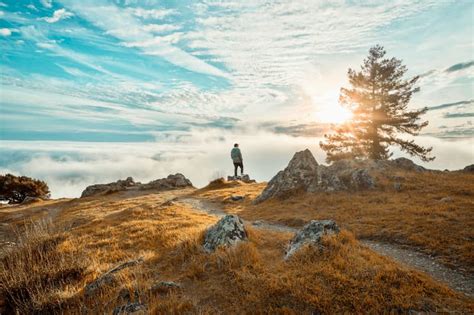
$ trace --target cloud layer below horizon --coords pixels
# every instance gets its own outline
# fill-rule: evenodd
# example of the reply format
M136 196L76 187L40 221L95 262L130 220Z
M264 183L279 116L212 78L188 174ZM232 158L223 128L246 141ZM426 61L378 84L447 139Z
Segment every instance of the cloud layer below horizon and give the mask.
M199 134L179 143L120 143L56 142L6 141L0 147L0 173L12 173L18 175L26 175L44 180L49 184L53 198L66 197L78 197L87 185L99 183L107 183L131 176L137 181L146 182L176 173L181 173L190 178L195 186L202 187L215 178L232 174L233 170L230 154L233 139L237 137L243 141L242 150L244 158L245 171L258 181L267 181L286 166L295 152L309 148L318 162L324 164L325 154L318 148L318 139L303 137L296 138L282 134L278 135L267 132L258 132L251 136L226 133L218 135ZM424 163L416 159L413 161L428 168L458 170L473 162L472 153L469 140L448 141L432 137L421 137L417 140L423 145L434 147L434 154L437 158L434 162ZM406 156L395 148L394 157Z

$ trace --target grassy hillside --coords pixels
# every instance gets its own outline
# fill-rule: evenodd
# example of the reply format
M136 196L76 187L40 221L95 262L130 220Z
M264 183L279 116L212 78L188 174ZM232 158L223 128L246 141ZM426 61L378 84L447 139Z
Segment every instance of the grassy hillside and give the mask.
M358 238L373 239L412 246L420 250L440 258L446 265L458 268L472 274L474 269L474 175L470 173L456 172L428 172L422 173L393 170L387 174L378 174L378 188L372 191L301 194L282 200L270 200L254 206L253 201L265 187L266 183L248 184L223 183L198 190L196 196L221 203L227 212L236 214L250 220L262 219L300 228L310 219L333 219L340 225L350 231ZM402 186L401 191L396 191L392 181L387 181L389 177L398 178ZM240 195L248 197L242 202L232 202L228 197L232 195Z
M403 192L396 193L388 188L371 192L350 194L345 193L302 195L283 201L269 201L255 207L251 201L264 188L262 184L221 183L202 190L187 189L162 192L124 192L98 197L46 201L25 206L5 206L0 209L0 235L4 241L16 241L16 246L4 246L0 266L0 303L5 313L16 311L20 313L110 313L128 299L146 304L148 311L153 314L172 313L189 313L212 314L218 313L277 314L324 313L369 313L423 311L472 313L474 308L473 300L450 289L426 275L406 268L370 250L358 242L354 236L383 239L414 245L441 255L451 264L472 267L472 179L472 175L456 174L403 174L407 178ZM306 248L287 261L283 260L284 250L293 234L248 227L249 241L208 254L202 250L203 232L218 219L200 212L179 201L165 202L179 196L195 196L219 203L229 212L235 212L245 218L262 219L300 226L309 219L334 218L344 229L339 235L326 237L320 249ZM83 288L106 271L123 262L142 257L144 262L118 272L115 280L90 297ZM163 281L173 281L181 285L178 289L158 285ZM247 195L245 201L233 202L228 199L233 194ZM20 240L11 238L11 227L21 236ZM447 196L453 197L448 203L438 201Z

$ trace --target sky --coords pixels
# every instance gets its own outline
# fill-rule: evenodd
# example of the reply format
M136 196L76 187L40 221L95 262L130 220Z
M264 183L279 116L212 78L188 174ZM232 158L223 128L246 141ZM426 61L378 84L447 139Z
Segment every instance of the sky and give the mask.
M257 1L67 0L0 0L0 115L0 172L36 177L47 181L54 197L76 197L88 184L112 181L130 176L143 182L180 172L190 178L196 186L201 186L214 177L229 174L232 170L229 152L234 142L240 142L247 173L258 180L268 180L286 165L295 151L310 148L320 163L324 163L325 156L318 146L319 141L334 123L342 122L350 114L337 103L340 88L347 85L347 68L359 68L370 47L379 44L385 47L388 55L402 59L408 69L407 78L420 75L419 88L408 107L413 109L429 107L425 118L431 122L417 139L420 144L432 146L436 160L424 166L440 169L458 169L474 162L474 99L473 92L474 56L473 31L474 3L468 0L324 1ZM406 155L394 149L395 157Z

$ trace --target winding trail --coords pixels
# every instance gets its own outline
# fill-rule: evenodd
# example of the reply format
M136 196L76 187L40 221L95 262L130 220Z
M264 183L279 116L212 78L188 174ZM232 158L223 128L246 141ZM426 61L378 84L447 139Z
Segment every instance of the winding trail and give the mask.
M412 269L423 272L438 281L447 284L451 289L464 294L470 297L474 297L474 275L467 276L456 270L447 267L438 262L434 257L412 249L406 248L393 244L379 242L371 240L358 240L363 244L374 251ZM229 214L214 204L198 198L184 197L186 198L179 198L175 201L185 204L200 212L219 217ZM260 220L255 221L244 221L244 223L250 224L257 228L267 229L279 232L288 232L293 233L299 230L298 229L280 224L276 224Z

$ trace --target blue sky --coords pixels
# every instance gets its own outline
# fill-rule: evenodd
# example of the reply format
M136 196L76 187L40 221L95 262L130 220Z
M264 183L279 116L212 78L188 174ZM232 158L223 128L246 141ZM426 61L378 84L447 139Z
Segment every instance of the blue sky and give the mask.
M0 30L1 64L0 110L1 168L14 172L26 172L25 163L31 163L41 152L54 162L66 157L76 162L82 154L70 149L76 142L99 146L117 143L142 143L169 150L193 146L198 155L204 146L226 146L243 138L272 144L271 137L285 137L286 157L297 143L315 143L331 123L337 121L345 114L337 103L339 89L346 84L346 72L349 67L357 68L371 46L381 43L390 55L403 59L409 70L408 76L421 75L420 91L409 105L413 108L432 107L426 116L430 123L423 133L429 141L457 142L454 146L466 153L462 162L472 161L472 151L464 147L473 145L474 127L473 78L474 68L473 23L474 9L472 1L410 1L191 1L127 0L0 0ZM62 149L64 155L51 153L51 147ZM21 159L13 148L22 147ZM260 176L267 180L273 169ZM107 178L119 176L111 171ZM441 159L439 166L449 163ZM52 141L57 145L44 145Z

